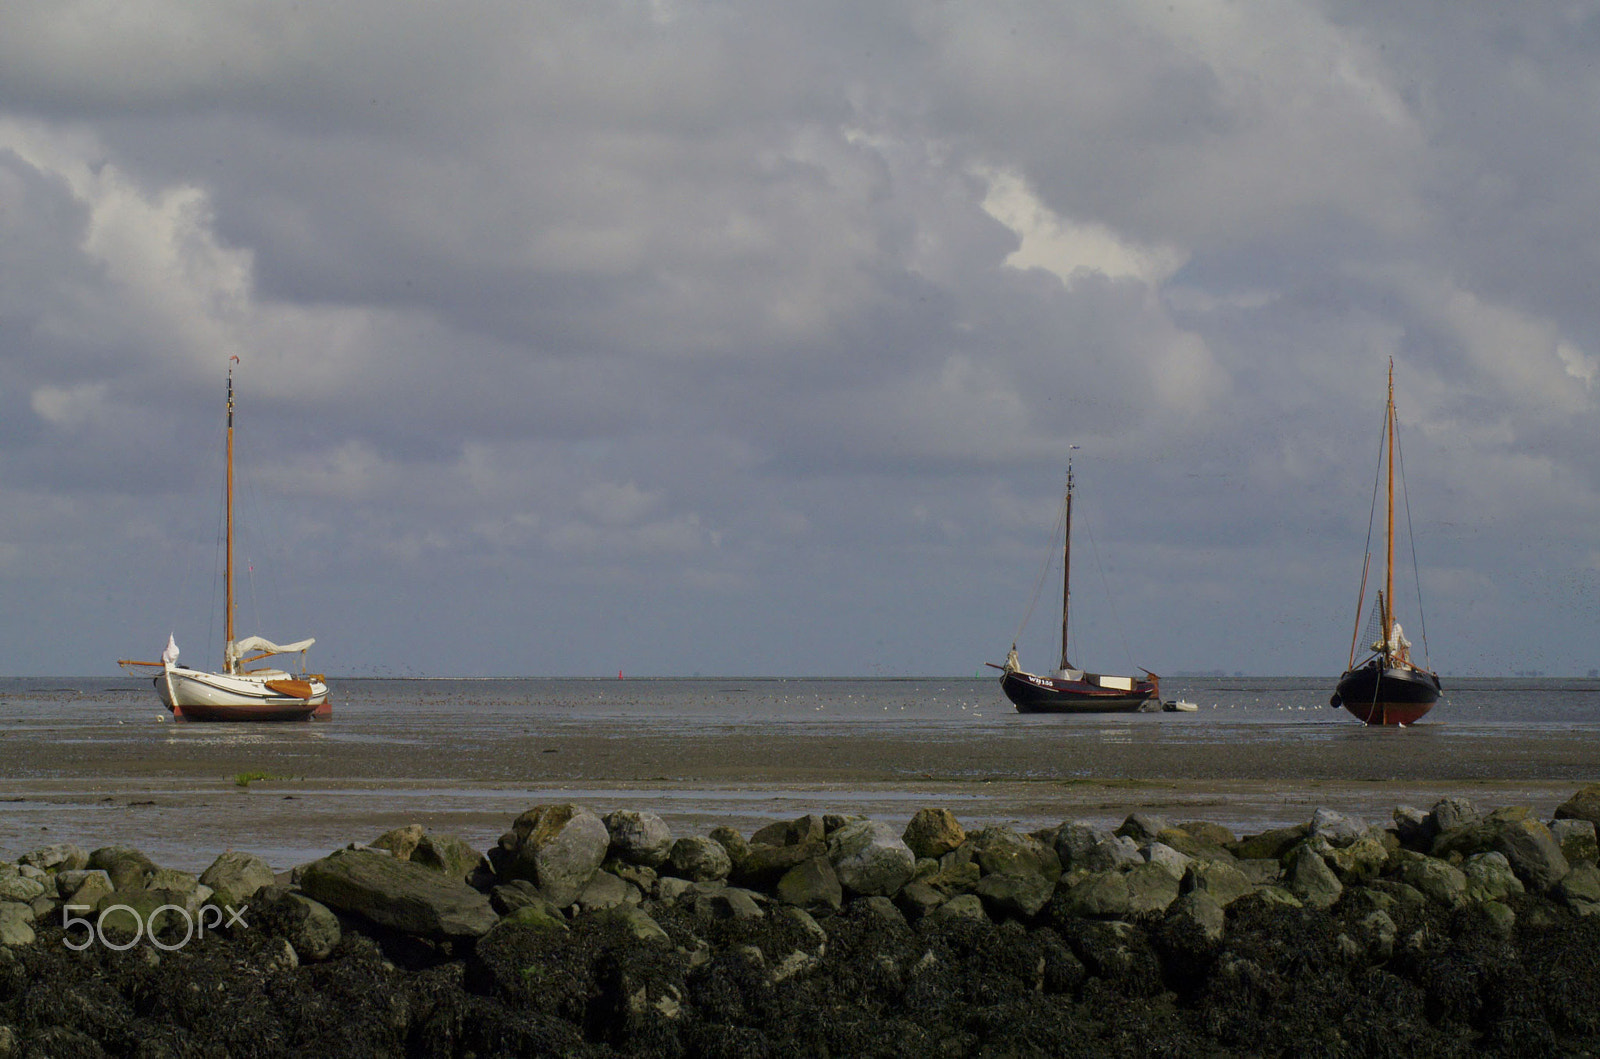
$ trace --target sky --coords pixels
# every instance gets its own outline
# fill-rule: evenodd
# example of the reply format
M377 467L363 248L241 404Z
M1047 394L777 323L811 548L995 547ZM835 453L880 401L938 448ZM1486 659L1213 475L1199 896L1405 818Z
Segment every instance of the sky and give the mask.
M1016 641L1029 669L1052 665L1057 573L1048 572L1068 455L1075 466L1073 660L1107 672L1335 675L1349 662L1392 357L1404 474L1396 603L1407 634L1444 676L1580 675L1600 664L1600 8L1591 3L1400 5L1303 0L955 3L889 0L763 5L694 0L446 3L13 0L0 7L0 675L111 675L119 658L154 659L172 632L188 665L218 665L224 394L231 360L235 377L241 634L318 639L307 660L332 676L974 676Z

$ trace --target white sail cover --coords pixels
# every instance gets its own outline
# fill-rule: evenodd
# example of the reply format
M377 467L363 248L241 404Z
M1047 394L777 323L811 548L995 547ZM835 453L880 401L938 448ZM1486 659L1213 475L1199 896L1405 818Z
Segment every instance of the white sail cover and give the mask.
M302 653L315 643L314 637L292 643L280 645L259 636L251 636L233 642L227 645L226 654L230 662L238 662L247 655Z
M176 664L180 653L175 641L175 634L169 632L169 641L161 655L161 659L164 664L170 666Z

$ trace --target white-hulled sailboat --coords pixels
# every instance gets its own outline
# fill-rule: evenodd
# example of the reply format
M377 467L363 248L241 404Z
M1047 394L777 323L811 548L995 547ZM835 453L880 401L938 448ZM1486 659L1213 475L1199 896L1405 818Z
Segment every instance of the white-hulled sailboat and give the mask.
M224 573L224 644L223 669L219 672L198 671L178 664L178 646L171 635L159 662L118 660L125 670L137 676L151 676L159 697L178 721L292 721L332 718L328 684L322 675L304 673L304 653L316 641L308 639L281 645L259 636L234 638L233 489L233 365L239 357L229 357L227 399ZM271 666L246 668L269 657L301 654L301 672L297 675Z

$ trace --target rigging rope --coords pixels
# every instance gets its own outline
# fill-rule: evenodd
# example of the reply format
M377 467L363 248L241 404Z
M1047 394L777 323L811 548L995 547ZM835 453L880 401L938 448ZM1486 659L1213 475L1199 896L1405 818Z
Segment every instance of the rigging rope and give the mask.
M1019 639L1023 630L1031 619L1044 584L1054 563L1054 553L1047 550L1045 560L1026 611L1012 638L1013 648ZM1059 539L1065 534L1065 499L1063 498L1052 533L1052 539Z

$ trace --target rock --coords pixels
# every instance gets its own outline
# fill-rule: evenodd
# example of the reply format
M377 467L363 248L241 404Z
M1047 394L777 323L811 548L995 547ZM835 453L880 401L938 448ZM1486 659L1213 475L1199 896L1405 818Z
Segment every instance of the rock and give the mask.
M1135 812L1126 817L1123 823L1114 831L1115 835L1131 838L1138 845L1155 839L1159 832L1170 826L1166 819L1158 815Z
M1162 926L1162 934L1168 947L1192 954L1208 952L1220 943L1225 932L1226 914L1222 905L1209 893L1203 890L1195 890L1179 897L1168 910Z
M1309 825L1298 825L1288 828L1272 830L1259 835L1247 837L1228 847L1229 851L1242 860L1257 859L1266 859L1281 861L1288 852L1307 838L1310 832Z
M726 826L716 826L706 836L721 846L729 857L733 869L735 872L740 864L749 855L749 845L737 829Z
M17 874L0 875L0 901L8 902L27 903L44 894L47 890L44 884L34 879Z
M1495 830L1495 849L1503 853L1518 876L1530 887L1539 892L1550 890L1569 872L1570 866L1548 827L1534 818L1507 820Z
M496 871L505 878L521 878L533 882L558 909L572 903L603 862L610 845L610 835L604 822L590 810L576 805L537 806L520 815L509 833L501 838L494 858Z
M261 888L274 885L276 876L265 860L258 856L246 852L230 850L218 856L197 880L212 889L215 902L220 906L237 907L247 903Z
M1382 872L1389 860L1390 852L1383 842L1370 834L1364 834L1343 846L1336 845L1324 856L1325 862L1345 886L1356 885L1377 877Z
M390 830L371 842L368 848L386 850L396 858L402 860L409 860L425 834L425 828L419 824L412 824Z
M1448 797L1441 800L1434 805L1430 814L1435 832L1441 834L1477 823L1481 818L1481 814L1472 802L1464 798Z
M1030 835L1023 835L1008 827L988 827L969 836L968 841L974 859L984 874L1040 875L1053 883L1061 874L1059 859L1052 846Z
M1593 863L1600 861L1600 847L1597 843L1595 822L1586 819L1558 818L1549 825L1552 834L1570 866L1582 861Z
M1082 867L1087 867L1087 861L1097 845L1108 836L1088 823L1079 821L1071 821L1062 824L1054 830L1052 844L1064 869Z
M797 866L817 857L826 855L826 843L819 839L788 845L777 845L753 842L748 845L746 854L736 865L732 878L740 884L762 888L770 887L785 874Z
M330 957L342 939L342 929L337 916L325 905L300 893L291 892L280 886L269 886L257 891L256 904L251 913L252 920L268 933L287 940L302 961L322 961Z
M1369 960L1376 963L1386 962L1391 958L1398 929L1391 916L1384 911L1379 910L1368 913L1360 920L1358 926L1358 933L1366 955Z
M33 944L36 936L32 926L33 920L32 911L27 905L8 901L0 901L0 947L15 947Z
M886 824L870 820L857 820L844 825L830 834L827 841L828 856L843 888L850 892L866 896L885 896L894 894L910 879L914 868L915 858L911 850L896 832Z
M1554 815L1557 820L1568 819L1585 820L1600 826L1600 783L1587 785L1555 809Z
M1114 835L1102 839L1083 862L1084 866L1090 871L1099 872L1135 867L1146 862L1137 844L1133 839L1126 836Z
M1192 859L1213 861L1231 864L1238 859L1228 850L1228 845L1236 841L1231 832L1224 828L1196 823L1192 823L1178 827L1168 827L1159 832L1155 840Z
M972 893L950 899L927 914L923 921L931 927L952 920L987 921L988 918L981 899Z
M1090 874L1068 889L1055 907L1058 913L1095 918L1127 919L1164 912L1179 895L1178 881L1165 869L1155 865L1142 863L1127 872L1112 870Z
M1556 886L1556 895L1575 911L1584 916L1600 912L1600 868L1588 863L1582 863L1570 871Z
M1435 820L1430 814L1409 806L1399 806L1392 812L1396 833L1402 845L1406 848L1421 852L1427 852L1437 834Z
M1051 898L1055 888L1054 880L1038 873L997 872L982 876L977 885L976 894L994 914L996 918L1010 917L1028 919L1037 914Z
M1161 842L1153 841L1142 849L1142 854L1148 863L1158 866L1169 872L1176 879L1181 880L1195 859Z
M1505 855L1497 851L1493 851L1467 857L1461 866L1465 882L1464 900L1478 902L1502 900L1511 894L1525 892L1524 886L1514 873Z
M192 933L197 925L201 901L196 890L185 891L165 888L139 888L115 891L96 902L94 921L99 933L130 938L141 936L154 938L171 931Z
M483 860L483 856L467 842L457 836L425 832L417 842L409 858L411 862L439 871L452 879L464 879L474 871Z
M776 886L777 898L785 904L799 908L827 908L838 911L843 905L843 889L831 862L825 856L817 855L792 868L781 877Z
M98 848L90 854L86 868L105 870L115 890L129 890L143 888L156 870L156 865L140 851L123 845Z
M1319 807L1314 813L1309 825L1309 837L1323 837L1335 848L1347 847L1364 836L1367 830L1365 822L1356 817Z
M712 889L696 889L689 901L695 914L706 918L745 921L763 918L765 914L755 893L738 887L720 887Z
M824 818L810 813L793 821L769 824L755 832L750 839L750 845L760 844L783 847L825 842L828 830Z
M907 824L902 836L904 842L917 857L938 858L960 846L967 838L965 831L952 813L945 809L923 808L916 813Z
M299 883L306 895L332 908L357 915L379 925L432 940L446 941L479 937L498 921L486 895L430 869L375 852L339 851L308 866Z
M1288 856L1285 878L1288 890L1302 902L1311 907L1325 909L1337 902L1344 889L1338 878L1321 856L1307 846L1302 846Z
M612 854L631 863L657 868L668 862L674 838L669 828L656 814L629 810L619 810L609 814L603 819L609 835Z
M547 902L541 901L521 906L501 918L494 929L505 927L528 927L540 931L567 932L570 928L560 912ZM619 906L620 910L631 906Z
M696 882L726 879L732 871L733 863L725 847L720 843L708 837L691 836L678 839L673 845L668 860L675 874Z
M613 908L625 904L639 904L638 890L617 876L602 870L597 872L580 893L575 903L580 910L586 912Z
M915 880L901 889L896 900L911 918L921 919L951 899L949 895L923 881Z
M1445 861L1422 855L1406 852L1400 859L1397 880L1413 888L1433 902L1448 907L1456 907L1465 900L1467 883L1464 872Z
M109 877L104 870L86 870L64 871L57 874L56 881L58 895L65 902L93 906L102 897L114 891Z
M59 843L46 846L25 854L18 858L18 866L31 866L47 872L74 871L86 869L88 862L88 854L79 847L69 843Z
M670 937L662 927L647 913L639 907L627 904L622 904L603 910L600 915L614 922L622 923L633 941L654 944L670 944Z
M1233 902L1255 890L1257 885L1241 870L1229 863L1202 860L1190 862L1180 883L1180 893L1199 891L1207 892L1219 906L1225 908Z

